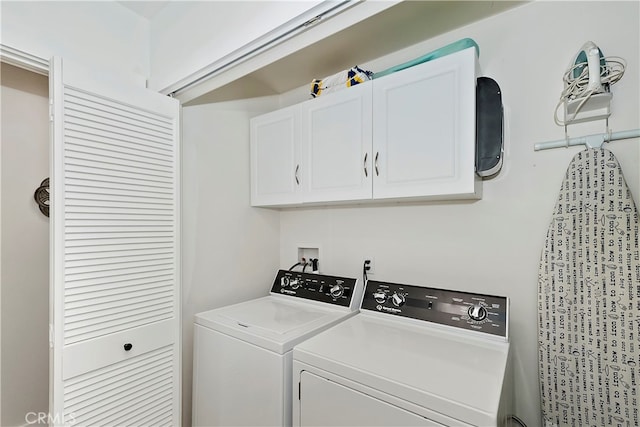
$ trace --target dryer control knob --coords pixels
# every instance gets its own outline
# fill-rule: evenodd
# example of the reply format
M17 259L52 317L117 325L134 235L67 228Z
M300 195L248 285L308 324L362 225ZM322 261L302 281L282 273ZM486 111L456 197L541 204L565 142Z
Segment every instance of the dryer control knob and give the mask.
M373 297L377 303L382 304L386 302L387 298L387 297L386 293L382 291L378 291L378 292L373 293Z
M289 286L290 282L290 281L289 277L286 276L281 278L281 287L284 288Z
M484 320L487 316L487 312L486 308L479 304L475 304L475 305L469 307L468 312L469 317L473 320L476 321L480 321Z
M405 303L405 296L402 294L394 293L391 298L392 302L394 306L399 307L403 306Z
M298 289L300 286L300 281L297 279L293 279L290 281L290 285L291 289Z
M338 298L342 296L344 293L344 288L341 284L332 285L329 291L330 295L334 298Z

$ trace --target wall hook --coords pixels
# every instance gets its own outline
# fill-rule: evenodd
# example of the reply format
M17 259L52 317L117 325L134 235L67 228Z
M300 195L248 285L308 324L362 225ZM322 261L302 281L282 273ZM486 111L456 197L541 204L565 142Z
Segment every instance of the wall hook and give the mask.
M49 178L46 178L34 192L34 198L41 212L47 217L49 217L49 202L50 198L49 193Z

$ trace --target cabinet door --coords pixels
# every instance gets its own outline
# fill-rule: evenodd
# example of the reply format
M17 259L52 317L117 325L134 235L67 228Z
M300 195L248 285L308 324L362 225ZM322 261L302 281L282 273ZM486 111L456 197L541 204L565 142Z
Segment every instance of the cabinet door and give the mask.
M302 104L303 135L303 150L306 166L305 175L307 192L305 196L305 202L318 202L371 199L372 190L371 155L372 119L371 108L372 88L371 81L308 101Z
M251 182L251 206L271 206L293 204L300 202L302 169L300 151L300 128L299 105L282 109L252 119L250 126Z
M475 94L477 61L474 48L470 48L402 71L373 81L373 131L374 165L373 199L383 199L409 197L436 198L480 198L481 183L475 173Z

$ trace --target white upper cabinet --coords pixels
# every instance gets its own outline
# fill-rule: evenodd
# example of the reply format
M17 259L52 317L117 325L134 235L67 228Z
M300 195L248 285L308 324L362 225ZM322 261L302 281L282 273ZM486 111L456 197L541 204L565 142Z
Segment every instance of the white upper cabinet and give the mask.
M367 82L348 89L302 103L302 145L306 167L304 173L307 192L304 198L304 202L320 202L371 199L372 193L371 155L372 119L372 82Z
M252 119L250 123L251 184L251 206L261 206L295 204L302 202L301 155L300 109L298 105L272 112Z
M476 112L476 80L478 67L475 48L469 48L398 72L252 119L251 124L252 206L275 206L369 200L434 199L477 199L481 197L481 179L475 174Z
M477 60L474 47L447 56L409 68L373 81L373 138L374 168L373 199L388 199L414 197L439 199L450 198L481 198L481 182L475 173L475 108Z

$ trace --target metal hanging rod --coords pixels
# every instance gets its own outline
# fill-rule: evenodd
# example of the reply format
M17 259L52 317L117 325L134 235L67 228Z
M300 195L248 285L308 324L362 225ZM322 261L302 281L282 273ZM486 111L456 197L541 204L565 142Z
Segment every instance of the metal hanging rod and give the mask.
M589 135L578 137L546 142L537 143L533 146L535 151L581 145L584 145L590 148L599 148L606 142L617 140L636 138L640 138L640 128L631 130L608 133L602 133Z

